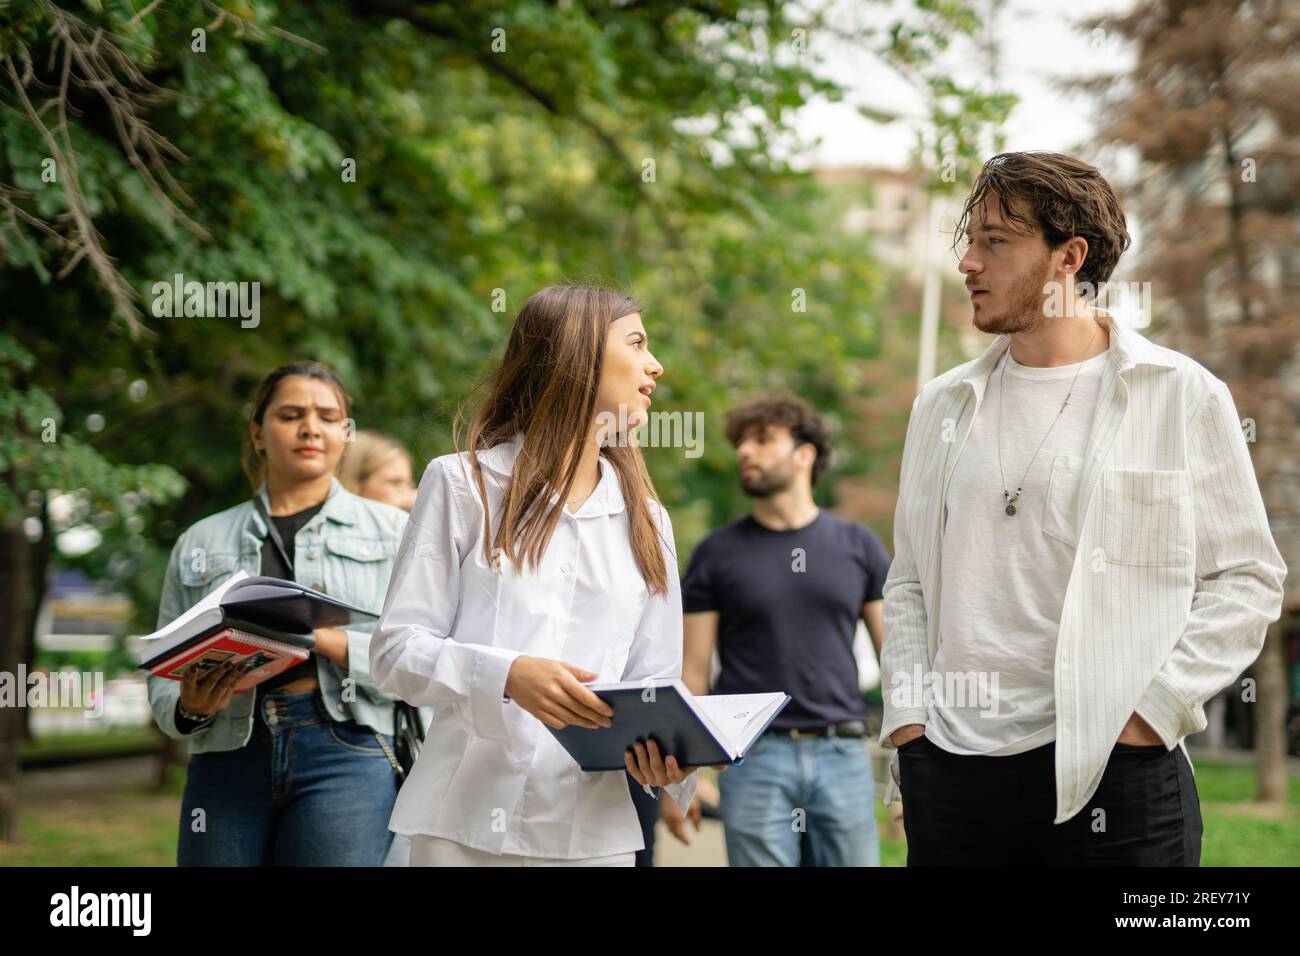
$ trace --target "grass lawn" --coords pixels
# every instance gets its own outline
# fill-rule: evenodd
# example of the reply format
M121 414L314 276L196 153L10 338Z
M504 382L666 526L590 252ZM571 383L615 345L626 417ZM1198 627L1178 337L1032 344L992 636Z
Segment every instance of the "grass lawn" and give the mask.
M1254 804L1255 771L1253 766L1203 763L1194 767L1203 820L1202 866L1300 866L1300 775L1290 775L1288 802L1282 807L1266 807ZM893 809L878 803L876 809L882 866L904 866L906 862L906 842L901 829L890 822Z
M61 735L25 740L19 745L20 761L25 765L35 765L63 757L75 755L105 755L121 753L133 753L158 749L163 739L158 731L147 728L143 729L117 730L95 733Z
M93 799L83 798L44 801L40 809L30 809L22 814L21 825L26 843L0 847L0 866L171 866L175 864L180 801L179 794L115 794Z
M26 807L21 823L27 843L0 848L0 866L168 866L174 864L183 772L178 771L176 780L166 793L127 792L91 797L48 799ZM1201 864L1208 866L1300 866L1300 775L1291 776L1288 802L1282 807L1260 807L1250 802L1254 787L1254 769L1250 766L1203 764L1195 768L1205 827ZM904 866L906 861L906 845L901 826L891 822L891 809L878 804L876 809L881 839L881 861L884 866Z
M1202 850L1202 864L1206 866L1300 866L1300 775L1292 774L1289 779L1287 803L1280 807L1265 807L1251 802L1255 788L1255 771L1253 766L1209 764L1195 767L1205 832Z

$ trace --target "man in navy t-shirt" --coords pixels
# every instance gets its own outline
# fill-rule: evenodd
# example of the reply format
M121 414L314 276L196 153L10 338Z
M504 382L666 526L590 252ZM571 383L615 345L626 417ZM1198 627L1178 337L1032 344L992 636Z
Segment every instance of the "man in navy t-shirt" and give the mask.
M882 639L882 589L891 559L872 531L817 509L811 490L829 463L830 445L826 426L809 403L789 396L748 403L728 414L726 434L737 451L741 488L755 499L753 514L708 536L694 552L681 589L685 614L683 679L693 693L735 694L783 691L793 699L740 763L719 776L720 804L730 865L878 865L873 776L866 743L866 707L859 689L853 645L858 619L865 620L878 654ZM716 682L708 684L715 645L721 662Z

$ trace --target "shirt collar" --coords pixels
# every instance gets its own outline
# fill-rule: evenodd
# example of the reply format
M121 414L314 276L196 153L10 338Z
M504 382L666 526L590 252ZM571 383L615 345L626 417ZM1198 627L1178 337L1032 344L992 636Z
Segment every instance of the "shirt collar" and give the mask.
M598 459L600 474L597 486L575 515L565 511L572 517L583 518L616 514L624 510L626 505L616 470L605 456L601 455ZM511 478L515 461L523 445L523 432L517 432L514 437L478 453L480 465L506 478ZM558 504L559 496L556 492L550 499L552 505Z
M1158 346L1106 313L1110 321L1106 324L1110 334L1108 350L1109 361L1117 373L1123 373L1138 365L1147 365L1171 368L1175 365ZM1002 334L997 336L982 355L972 364L965 375L944 387L950 390L971 382L982 392L988 377L999 360L1011 345L1010 335Z
M340 524L351 525L357 521L355 496L348 492L337 478L332 475L330 490L320 510L311 520L310 524L317 521L333 521ZM270 532L258 511L255 507L251 513L251 520L260 538ZM267 514L270 515L270 504L266 484L262 483L255 494L262 502Z

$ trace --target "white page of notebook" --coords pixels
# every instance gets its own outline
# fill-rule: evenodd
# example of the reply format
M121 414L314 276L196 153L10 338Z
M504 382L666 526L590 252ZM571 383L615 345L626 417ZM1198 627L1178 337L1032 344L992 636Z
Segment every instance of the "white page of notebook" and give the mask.
M734 751L743 751L771 713L785 698L784 693L761 693L763 694L715 695L694 697L694 705L702 711L724 736L723 743Z
M152 641L176 633L188 622L219 605L222 597L237 582L249 576L247 572L241 569L177 618L160 629L141 638L142 641Z

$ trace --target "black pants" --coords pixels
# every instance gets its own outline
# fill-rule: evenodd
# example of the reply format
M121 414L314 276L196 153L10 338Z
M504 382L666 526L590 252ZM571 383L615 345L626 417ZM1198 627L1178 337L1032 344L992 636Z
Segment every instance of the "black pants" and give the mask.
M1163 746L1115 744L1096 792L1085 808L1063 824L1056 824L1055 743L1010 756L976 756L952 754L922 736L899 749L899 777L909 866L942 865L967 866L1199 866L1203 825L1191 768L1180 747L1167 752Z
M660 804L658 799L646 794L643 788L629 774L625 774L632 800L636 809L643 836L645 847L635 853L635 867L652 867L655 838L655 826L660 817ZM664 791L660 791L660 799L671 799Z

